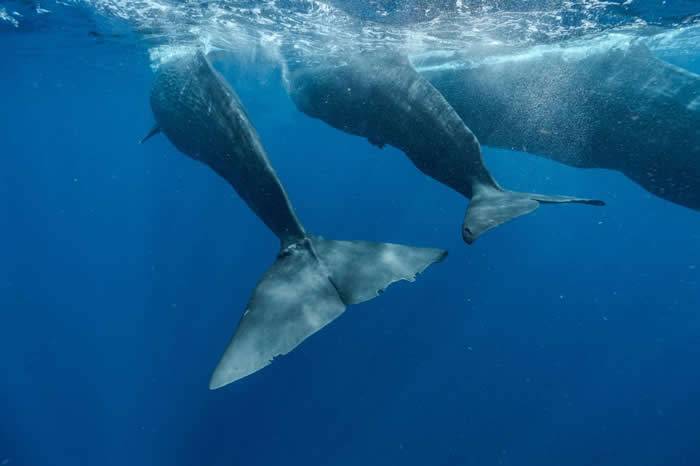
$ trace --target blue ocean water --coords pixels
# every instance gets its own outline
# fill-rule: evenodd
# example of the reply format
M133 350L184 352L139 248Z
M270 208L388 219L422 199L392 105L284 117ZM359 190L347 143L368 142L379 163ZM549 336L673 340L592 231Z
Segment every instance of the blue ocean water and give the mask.
M150 43L133 30L113 35L90 33L103 18L82 6L69 14L61 10L0 30L0 136L3 167L0 174L0 462L3 466L122 465L443 465L696 466L700 464L700 214L652 196L616 171L579 170L524 153L484 148L487 164L504 186L527 191L580 194L608 200L606 208L544 206L535 213L494 230L469 247L458 234L467 201L418 172L396 148L379 149L299 113L286 95L278 68L219 66L237 90L301 219L310 231L331 238L388 241L449 249L449 259L428 269L415 283L398 283L377 299L350 308L342 317L267 368L221 390L208 391L207 381L241 314L252 289L277 254L278 242L226 184L207 168L183 156L162 136L137 144L154 122L147 100L153 76ZM700 73L700 47L666 58Z

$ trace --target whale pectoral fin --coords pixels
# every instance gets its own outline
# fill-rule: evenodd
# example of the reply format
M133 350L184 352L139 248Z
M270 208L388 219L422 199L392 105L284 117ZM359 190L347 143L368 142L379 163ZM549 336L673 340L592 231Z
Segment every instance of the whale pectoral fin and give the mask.
M157 123L156 123L148 133L140 140L139 144L143 144L145 142L153 136L159 133L160 133L161 130Z

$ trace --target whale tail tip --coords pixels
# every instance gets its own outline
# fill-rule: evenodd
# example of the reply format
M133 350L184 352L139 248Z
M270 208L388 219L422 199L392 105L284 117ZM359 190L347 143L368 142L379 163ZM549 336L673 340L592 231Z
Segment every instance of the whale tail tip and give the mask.
M319 238L309 238L284 249L257 285L234 334L211 378L209 389L217 389L253 373L270 364L275 357L289 353L303 341L341 315L348 305L362 302L378 296L387 287L396 281L405 280L411 281L431 264L441 261L447 254L444 250L412 247L395 244L358 241L339 241Z
M499 188L481 186L477 193L473 196L468 207L463 224L462 235L465 242L471 244L480 236L487 231L495 227L518 217L528 214L538 208L540 203L574 203L601 206L605 205L604 201L593 199L556 195L544 195L506 191Z

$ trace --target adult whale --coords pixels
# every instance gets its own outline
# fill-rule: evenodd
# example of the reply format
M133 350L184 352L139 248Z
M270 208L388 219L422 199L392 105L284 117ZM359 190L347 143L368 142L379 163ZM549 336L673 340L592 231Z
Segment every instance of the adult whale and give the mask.
M405 57L394 53L370 52L354 56L340 65L297 70L288 73L287 82L289 92L298 109L310 116L321 119L332 126L349 133L365 137L372 143L380 147L389 144L403 151L421 171L471 200L461 229L463 238L469 245L486 231L509 220L533 211L542 203L576 203L603 205L603 201L566 196L552 196L508 191L501 188L484 165L478 140L446 100L427 80L417 73Z
M276 260L257 285L233 337L211 378L210 389L218 388L248 375L269 364L274 357L288 353L308 337L339 316L347 306L374 298L391 283L401 280L411 280L431 264L444 258L446 252L438 249L420 248L384 243L327 240L309 235L299 221L281 184L237 95L201 52L177 57L160 66L152 88L150 102L157 124L144 140L161 131L181 152L207 165L226 180L255 213L280 240L281 248Z
M700 76L658 59L641 43L605 45L592 42L567 46L547 46L509 55L495 56L467 66L438 66L425 60L413 60L420 71L441 93L485 145L524 151L576 167L618 170L654 195L691 209L700 210Z

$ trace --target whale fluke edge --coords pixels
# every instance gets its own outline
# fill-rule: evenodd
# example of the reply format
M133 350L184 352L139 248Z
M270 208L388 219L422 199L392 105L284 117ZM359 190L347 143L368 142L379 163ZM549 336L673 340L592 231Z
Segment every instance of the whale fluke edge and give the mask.
M336 241L315 237L310 237L283 250L256 287L234 335L215 370L209 384L210 390L220 388L255 372L270 364L275 357L287 354L308 337L321 329L342 314L347 306L369 300L379 295L392 283L402 280L413 281L415 277L433 263L441 261L447 254L444 250L405 246L396 244L359 241Z

